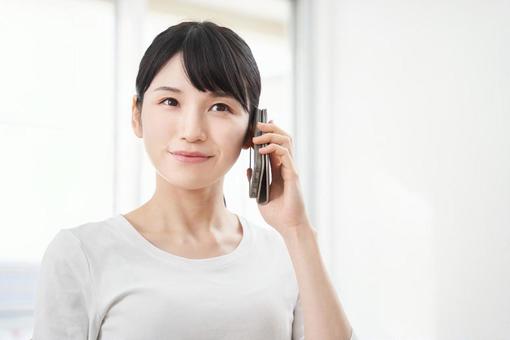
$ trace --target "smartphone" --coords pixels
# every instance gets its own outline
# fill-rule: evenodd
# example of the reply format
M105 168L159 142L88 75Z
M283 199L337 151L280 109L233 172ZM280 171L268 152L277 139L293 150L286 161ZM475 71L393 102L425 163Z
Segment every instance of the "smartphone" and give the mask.
M271 166L269 154L260 154L259 149L268 145L267 142L263 144L254 144L254 148L253 157L251 154L251 147L250 150L250 169L252 164L254 164L254 168L252 170L252 175L249 184L249 198L256 198L258 204L266 204L269 200L269 191L271 178ZM255 120L253 127L253 136L255 137L263 134L264 133L257 128L257 122L267 123L267 109L256 109Z

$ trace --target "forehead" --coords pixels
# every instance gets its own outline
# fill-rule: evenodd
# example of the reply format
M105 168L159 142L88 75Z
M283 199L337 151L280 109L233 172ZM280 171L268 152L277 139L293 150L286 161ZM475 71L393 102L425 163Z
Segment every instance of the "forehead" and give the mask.
M239 105L242 105L234 96L221 90L203 92L194 87L186 74L182 52L178 52L170 59L164 65L155 76L146 92L151 96L159 96L167 94L189 94L200 97L209 98L216 98L220 97L224 99L228 99L233 101Z
M172 84L181 89L184 87L188 87L192 88L193 86L190 81L186 75L185 71L181 51L172 57L158 72L152 81L151 85L149 87L148 91L154 91L155 88Z
M157 95L171 92L174 93L193 92L197 95L211 97L224 97L236 100L233 96L223 91L219 90L212 92L211 91L203 92L195 88L187 76L185 70L184 62L182 56L182 51L174 55L159 71L154 78L147 92Z

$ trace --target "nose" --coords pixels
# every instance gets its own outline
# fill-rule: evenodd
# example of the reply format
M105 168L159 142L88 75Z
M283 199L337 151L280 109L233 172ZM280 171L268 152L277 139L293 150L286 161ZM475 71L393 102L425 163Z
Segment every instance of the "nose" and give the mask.
M205 124L204 120L204 116L201 111L195 110L190 110L184 113L182 120L182 124L183 138L190 142L194 142L198 140L202 140L202 141L206 140L206 133L204 125Z

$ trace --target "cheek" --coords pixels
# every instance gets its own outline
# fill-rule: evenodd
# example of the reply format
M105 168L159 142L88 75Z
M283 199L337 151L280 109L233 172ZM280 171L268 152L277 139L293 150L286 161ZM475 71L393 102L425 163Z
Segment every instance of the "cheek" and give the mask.
M158 114L153 114L155 115L149 117L143 122L144 138L151 144L164 144L168 143L170 137L176 134L175 128L176 124L171 122L170 120L158 119L153 118Z
M154 119L145 119L143 127L143 137L144 147L147 154L154 166L160 166L160 162L165 162L167 157L169 156L168 151L172 137L177 133L174 128L175 125L161 120L158 121Z
M223 147L229 150L235 150L242 147L244 139L245 127L242 123L237 122L230 124L224 124L220 126L214 128L213 132L218 143Z
M234 128L224 135L228 137L226 137L223 144L223 151L228 159L228 164L233 164L237 162L241 154L243 145L245 132L246 128L243 126L239 126L235 130Z

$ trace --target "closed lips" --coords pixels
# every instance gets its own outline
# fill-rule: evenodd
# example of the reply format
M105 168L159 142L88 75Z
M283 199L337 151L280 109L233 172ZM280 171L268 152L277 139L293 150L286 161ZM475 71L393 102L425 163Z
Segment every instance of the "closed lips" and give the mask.
M206 154L198 152L194 152L178 151L174 151L176 152L171 152L172 154L185 156L190 157L213 157Z

